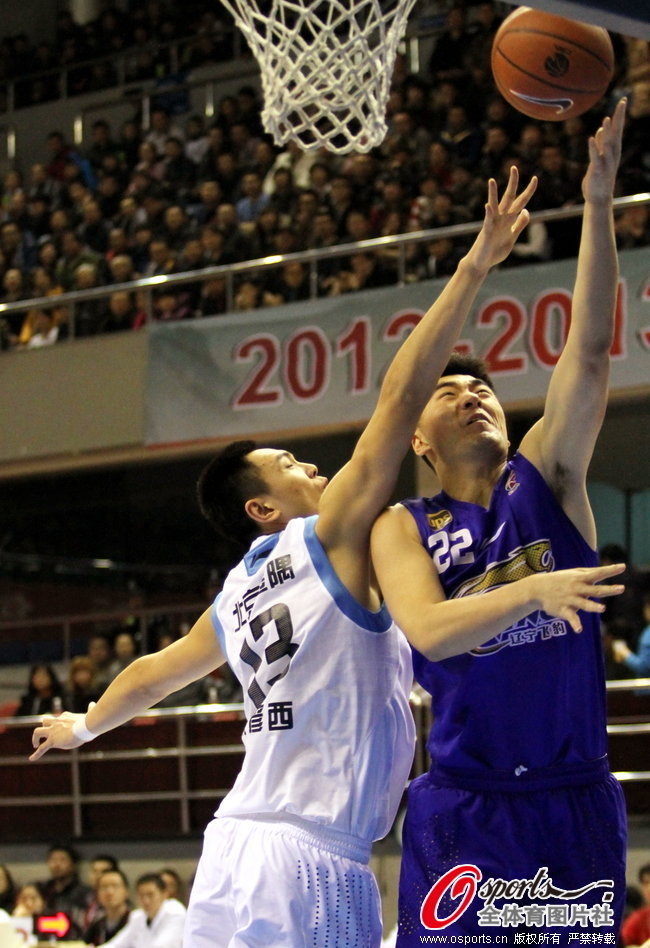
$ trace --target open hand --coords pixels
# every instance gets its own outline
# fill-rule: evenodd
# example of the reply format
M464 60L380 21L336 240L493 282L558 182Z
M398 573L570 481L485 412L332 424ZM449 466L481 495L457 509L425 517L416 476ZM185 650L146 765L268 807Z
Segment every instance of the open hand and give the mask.
M485 216L483 226L467 256L473 266L482 271L486 271L507 257L516 241L528 223L530 216L526 207L537 186L537 178L533 177L526 188L518 195L519 175L517 167L513 165L510 170L509 181L499 202L497 185L495 179L490 179L488 185L488 198L485 208Z
M622 594L625 587L621 584L603 584L601 582L625 571L625 563L589 568L576 568L536 574L528 578L536 587L536 596L540 608L549 615L563 619L577 632L582 632L582 624L578 613L581 611L601 613L605 608L600 599Z

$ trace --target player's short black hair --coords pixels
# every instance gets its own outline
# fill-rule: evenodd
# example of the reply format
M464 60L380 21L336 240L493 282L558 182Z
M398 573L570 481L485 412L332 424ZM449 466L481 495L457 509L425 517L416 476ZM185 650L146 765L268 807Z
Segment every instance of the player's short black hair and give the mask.
M487 366L483 360L475 356L465 353L453 351L446 365L441 373L441 378L450 375L468 375L486 383L493 392L494 390L494 384L487 370ZM422 459L425 465L435 472L434 466L426 456L422 455Z
M458 374L468 375L478 379L484 382L494 391L494 384L487 370L487 366L483 360L475 356L466 353L456 352L452 352L447 364L441 373L441 377Z
M233 548L247 548L258 531L244 509L244 504L252 497L266 490L266 484L256 468L247 456L258 447L255 441L244 440L231 443L216 456L201 472L197 485L197 493L200 510L219 536L226 540Z

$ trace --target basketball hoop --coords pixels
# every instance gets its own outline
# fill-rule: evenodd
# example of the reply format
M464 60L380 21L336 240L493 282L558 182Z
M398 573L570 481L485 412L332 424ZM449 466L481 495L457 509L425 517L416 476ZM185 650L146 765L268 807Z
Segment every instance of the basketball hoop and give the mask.
M242 32L260 67L264 100L261 123L279 146L295 140L305 151L323 147L336 153L355 151L367 152L381 143L386 134L385 112L398 45L405 33L408 17L416 0L254 0L222 0Z

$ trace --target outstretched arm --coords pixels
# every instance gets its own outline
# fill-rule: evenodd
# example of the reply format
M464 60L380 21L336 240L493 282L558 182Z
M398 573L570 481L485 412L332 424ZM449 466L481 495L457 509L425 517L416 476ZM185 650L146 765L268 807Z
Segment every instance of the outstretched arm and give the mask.
M169 694L204 676L225 662L212 624L210 607L201 616L186 636L158 652L137 659L115 678L95 705L84 715L65 712L59 716L44 716L41 726L35 728L32 739L35 750L29 760L37 760L52 748L71 749L84 743L82 724L94 737L116 727L152 707Z
M397 352L384 378L376 408L366 428L360 437L351 459L329 484L321 500L317 532L341 576L341 565L335 562L338 551L358 553L366 550L372 522L388 501L418 419L447 360L478 291L491 267L505 259L530 217L525 208L536 187L536 178L518 195L518 171L512 167L508 184L500 202L495 181L490 180L483 226L474 243L432 306Z
M619 102L612 118L606 118L594 137L589 140L590 161L582 186L585 203L570 328L566 344L551 377L543 417L523 439L520 450L539 470L582 535L593 548L596 543L595 528L585 489L585 477L606 408L609 376L609 352L613 341L618 272L612 204L615 181L620 158L626 103L624 99Z
M622 593L623 585L595 585L624 571L625 564L537 573L488 592L448 600L427 551L423 547L415 522L409 512L398 505L382 513L373 527L371 540L373 564L389 611L413 647L434 662L465 652L486 642L535 610L540 609L552 616L565 619L577 633L582 629L579 611L602 613L604 606L597 600Z

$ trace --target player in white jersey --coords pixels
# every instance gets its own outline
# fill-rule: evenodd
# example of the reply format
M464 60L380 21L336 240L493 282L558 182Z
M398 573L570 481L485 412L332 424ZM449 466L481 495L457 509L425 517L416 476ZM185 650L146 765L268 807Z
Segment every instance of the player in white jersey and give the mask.
M184 948L259 948L376 948L382 935L378 891L367 865L371 842L387 832L410 766L414 730L408 716L409 665L402 637L385 612L370 578L369 535L374 520L389 500L415 425L489 268L505 258L529 219L525 206L535 187L535 180L518 196L518 174L514 168L500 203L495 182L490 181L484 226L441 294L399 350L385 376L375 410L350 459L329 484L311 464L301 463L286 451L239 443L225 450L203 471L198 488L202 510L217 530L230 540L261 534L228 577L222 593L182 640L130 664L85 715L46 716L33 734L34 761L53 747L70 749L125 722L229 659L242 680L246 694L245 762L238 780L208 828L188 911Z

